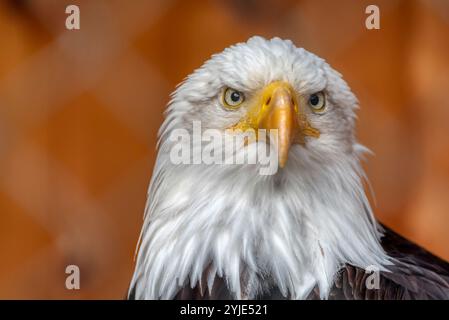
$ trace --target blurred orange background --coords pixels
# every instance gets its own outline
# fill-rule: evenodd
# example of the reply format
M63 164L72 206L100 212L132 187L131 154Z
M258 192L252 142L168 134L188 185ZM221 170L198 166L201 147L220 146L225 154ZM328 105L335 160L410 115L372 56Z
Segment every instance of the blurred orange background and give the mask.
M180 81L213 53L253 35L287 38L324 58L345 77L360 100L358 139L375 153L365 165L377 199L376 215L383 222L444 258L449 260L449 105L447 97L449 86L449 2L442 0L323 1L301 0L266 1L104 0L75 1L57 0L0 0L0 298L124 298L133 269L133 256L140 229L148 184L154 162L157 133L169 94ZM79 5L81 12L81 30L65 30L66 8L70 3ZM81 271L81 290L65 289L65 266L77 264ZM381 15L381 30L365 29L365 8L370 4L379 5Z

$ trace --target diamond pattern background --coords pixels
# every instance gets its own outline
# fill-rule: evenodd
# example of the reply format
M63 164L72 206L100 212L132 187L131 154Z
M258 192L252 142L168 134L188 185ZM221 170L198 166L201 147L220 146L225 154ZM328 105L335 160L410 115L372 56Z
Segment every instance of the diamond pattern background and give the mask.
M344 76L360 99L358 139L376 153L365 165L376 195L376 215L384 222L444 258L449 259L449 197L449 126L449 106L446 95L449 84L449 2L442 0L375 0L381 11L381 30L365 30L365 9L372 1L294 0L274 1L122 0L1 0L0 8L0 298L124 298L133 269L133 255L140 229L147 188L154 162L157 133L169 94L180 81L213 53L256 34L287 38L328 60ZM78 4L81 11L81 31L65 30L65 7L70 4ZM81 291L65 290L65 266L75 264L81 268Z

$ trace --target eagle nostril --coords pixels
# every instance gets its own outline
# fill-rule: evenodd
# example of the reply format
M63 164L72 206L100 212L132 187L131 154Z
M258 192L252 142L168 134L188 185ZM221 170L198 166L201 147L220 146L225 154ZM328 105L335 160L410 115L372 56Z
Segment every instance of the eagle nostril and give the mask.
M271 101L271 97L269 97L266 102L266 105L269 105Z

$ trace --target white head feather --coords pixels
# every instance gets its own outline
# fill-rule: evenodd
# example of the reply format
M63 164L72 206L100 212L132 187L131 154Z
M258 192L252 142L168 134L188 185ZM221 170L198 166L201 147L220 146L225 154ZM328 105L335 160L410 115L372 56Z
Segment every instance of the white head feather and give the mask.
M379 242L381 232L374 218L363 188L363 174L358 157L366 150L355 142L354 125L357 100L339 73L334 70L322 59L287 40L253 37L246 42L235 45L214 56L187 78L176 90L169 105L166 119L160 131L159 151L150 187L134 277L131 284L138 299L170 299L184 285L211 287L213 278L217 275L225 278L229 289L236 298L252 298L262 291L276 285L285 297L304 299L317 284L322 298L326 298L339 269L346 263L363 268L374 265L381 268L390 262ZM325 90L327 98L326 113L319 115L307 113L308 121L321 132L320 138L307 138L305 145L292 145L286 167L271 176L260 176L255 165L173 165L169 156L173 142L167 138L173 130L181 128L191 131L192 121L201 121L203 129L211 128L224 130L238 122L245 112L244 108L234 111L225 110L221 105L219 95L224 87L230 87L250 95L272 82L281 80L288 82L300 96ZM204 272L208 272L209 283L200 283Z

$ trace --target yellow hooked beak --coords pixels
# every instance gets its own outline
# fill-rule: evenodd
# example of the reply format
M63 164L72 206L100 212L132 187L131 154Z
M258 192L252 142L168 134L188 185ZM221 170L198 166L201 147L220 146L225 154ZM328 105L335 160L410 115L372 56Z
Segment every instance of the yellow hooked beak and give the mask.
M262 116L259 123L259 128L269 130L273 129L277 130L277 135L278 139L277 143L279 156L279 165L282 169L287 161L290 147L299 135L298 110L290 87L282 83L275 83L270 85L264 90L265 95L266 111Z
M266 86L258 95L255 99L245 118L232 128L236 129L245 130L251 128L255 130L264 129L268 132L273 129L277 131L277 146L279 165L282 169L286 165L291 145L296 143L303 144L305 136L319 137L321 133L316 129L311 127L299 105L293 88L287 82L276 81Z

